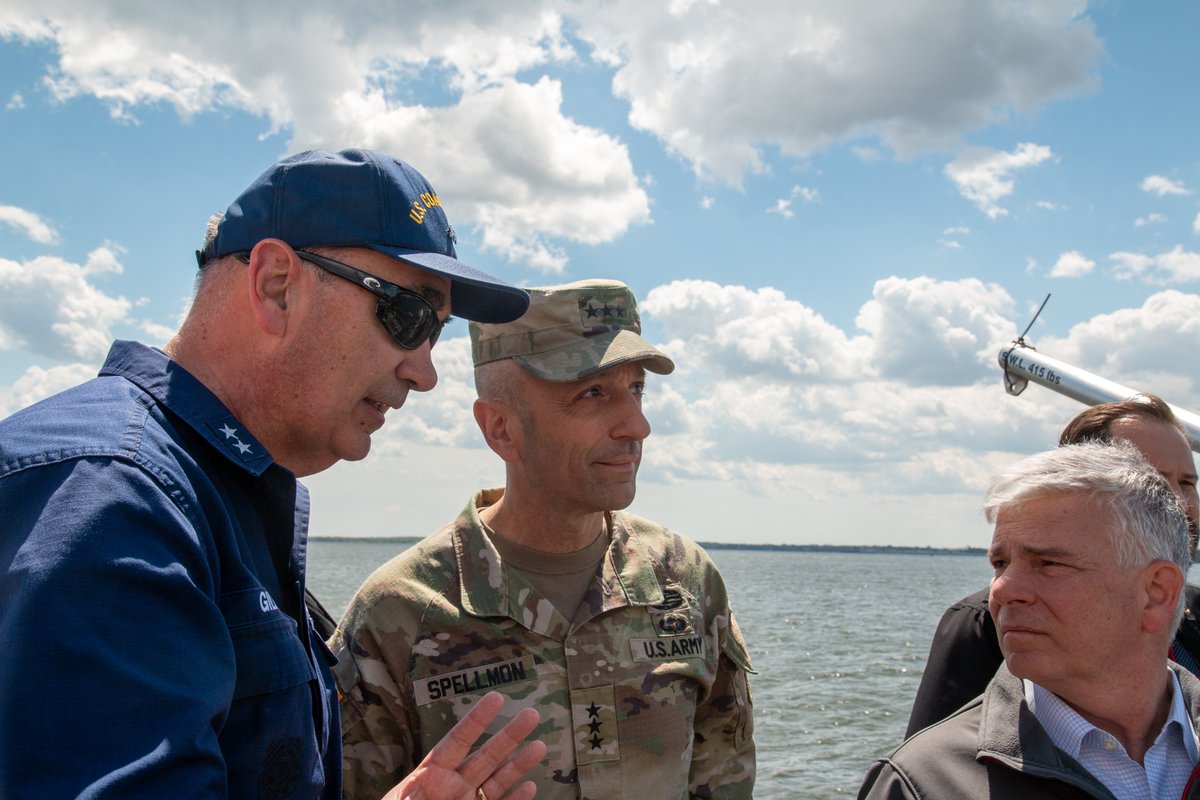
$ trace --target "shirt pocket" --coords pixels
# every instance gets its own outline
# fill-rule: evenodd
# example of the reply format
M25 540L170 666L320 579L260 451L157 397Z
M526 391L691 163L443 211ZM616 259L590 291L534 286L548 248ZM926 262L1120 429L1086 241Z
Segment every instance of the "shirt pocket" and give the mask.
M234 695L236 699L283 690L312 680L315 676L306 651L299 638L297 622L279 610L267 591L259 588L224 593L219 601L227 623L235 655L237 674Z

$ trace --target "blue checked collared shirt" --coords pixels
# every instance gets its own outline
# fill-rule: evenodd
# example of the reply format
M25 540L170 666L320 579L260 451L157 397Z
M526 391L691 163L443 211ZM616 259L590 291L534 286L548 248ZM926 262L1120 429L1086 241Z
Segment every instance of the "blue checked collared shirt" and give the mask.
M1027 703L1056 746L1075 759L1108 788L1118 800L1149 800L1180 797L1197 762L1197 734L1189 717L1177 677L1171 672L1172 700L1168 720L1145 756L1144 767L1131 759L1117 738L1089 723L1055 694L1027 680L1023 681Z

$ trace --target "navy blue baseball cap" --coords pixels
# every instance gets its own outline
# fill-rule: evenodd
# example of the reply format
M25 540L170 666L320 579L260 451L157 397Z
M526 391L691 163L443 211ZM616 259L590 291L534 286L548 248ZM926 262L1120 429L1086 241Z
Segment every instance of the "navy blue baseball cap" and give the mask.
M451 313L465 319L491 323L509 322L521 316L530 305L527 292L456 260L455 236L437 194L415 168L380 151L352 149L335 152L310 150L285 158L260 175L228 208L208 249L196 254L201 267L211 259L252 249L261 239L276 238L294 247L366 247L451 280Z

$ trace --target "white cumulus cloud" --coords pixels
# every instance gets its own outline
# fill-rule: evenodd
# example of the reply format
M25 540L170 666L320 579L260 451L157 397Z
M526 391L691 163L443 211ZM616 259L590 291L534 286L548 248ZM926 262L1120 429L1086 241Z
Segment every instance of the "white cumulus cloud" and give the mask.
M1095 262L1078 251L1070 251L1061 254L1049 273L1049 277L1056 278L1079 278L1091 273L1095 267Z
M769 374L780 380L843 381L866 370L864 342L853 340L808 307L769 287L759 289L695 280L679 280L653 289L638 306L662 326L668 340L663 346L668 353L683 360L678 373L687 377L690 363L702 370L696 377L706 380L714 374L741 377Z
M0 258L0 350L24 349L33 354L62 362L98 358L106 352L112 340L114 326L127 320L132 303L123 297L109 295L96 286L96 280L110 274L119 274L122 270L118 257L119 249L111 244L92 250L84 264L78 264L54 257L39 257L23 263Z
M59 235L53 226L34 213L12 205L0 205L0 222L20 231L28 238L37 243L50 245L59 243Z
M1007 215L1008 211L1000 206L999 202L1013 193L1015 187L1014 172L1036 166L1053 157L1050 148L1032 143L1022 143L1011 153L982 148L974 149L961 155L945 167L945 173L958 188L962 196L974 203L991 219Z
M564 108L561 84L545 71L585 65L612 70L614 95L628 103L630 124L653 135L701 175L740 185L743 175L765 170L764 151L800 158L835 143L847 143L865 160L960 146L965 133L1093 88L1102 46L1079 0L920 0L882 5L868 0L749 0L745 3L528 0L393 4L348 0L334 9L315 0L291 2L285 15L269 4L216 0L210 4L131 6L110 0L9 0L0 11L0 35L50 46L58 56L43 79L58 102L94 96L118 118L134 123L147 106L168 106L182 117L233 110L261 116L266 133L289 132L289 150L345 144L388 148L422 168L442 192L459 227L478 227L485 247L542 273L557 274L567 266L566 243L601 244L619 237L632 226L650 223L650 175L637 176L625 141L572 117ZM1001 215L1007 175L1022 164L1018 155L987 177L963 177L964 190L991 215ZM794 211L789 200L774 210L785 216Z
M650 397L664 399L652 406L655 441L648 463L655 479L705 479L746 482L769 491L785 491L786 481L817 474L848 489L901 491L925 471L931 456L957 464L976 452L975 466L938 486L939 491L977 490L1018 427L1034 417L1050 442L1057 419L1054 402L1014 414L1001 389L996 354L1015 334L1010 316L1012 301L1002 289L975 281L945 282L927 278L908 280L893 278L879 283L857 319L865 335L845 332L778 290L680 280L653 289L640 304L644 315L664 331L669 340L659 345L676 360L677 372L651 381ZM660 426L659 413L669 421Z
M262 116L268 132L291 131L290 149L352 145L385 148L417 165L438 189L459 227L478 226L485 246L543 273L561 272L567 259L562 241L596 244L613 240L632 225L649 223L649 200L623 143L599 129L576 122L563 112L560 83L537 74L527 83L515 76L548 64L565 64L579 57L563 33L565 21L552 2L521 0L500 4L475 0L419 6L349 1L336 9L310 0L289 4L287 15L268 5L221 0L205 6L168 3L137 9L104 0L83 5L65 0L13 0L0 11L0 34L52 44L59 58L45 79L59 102L91 95L107 105L114 117L134 122L146 105L169 105L182 117L231 109Z
M1072 327L1066 337L1045 339L1037 344L1042 352L1135 389L1153 391L1173 403L1192 409L1200 408L1200 373L1191 367L1196 342L1200 341L1200 295L1171 290L1166 290L1149 297L1140 307L1121 309L1086 320Z
M906 279L891 277L876 282L872 299L862 307L856 321L858 326L869 333L873 344L873 363L881 376L908 384L956 385L990 372L998 346L1014 337L1012 298L1001 287L974 279L947 282L925 277Z
M1114 263L1113 270L1114 277L1120 280L1139 279L1150 284L1183 283L1200 281L1200 253L1184 250L1182 245L1176 245L1171 251L1153 255L1124 251L1113 252L1109 257Z
M33 366L29 368L9 387L0 387L0 419L6 416L54 394L97 376L100 365L98 361L90 364L78 363L58 365L47 368Z
M1190 195L1191 193L1183 183L1158 175L1152 175L1145 178L1141 185L1142 190L1151 193L1153 193L1161 197L1169 195Z
M613 89L630 103L630 123L653 134L702 174L737 184L745 174L765 170L764 149L771 145L786 155L805 156L838 141L860 143L873 137L894 152L905 155L959 144L964 133L994 122L1013 110L1030 111L1049 101L1091 90L1101 47L1091 22L1082 16L1083 6L1073 0L1010 3L975 0L919 0L882 4L868 0L754 0L738 3L646 3L639 0L573 4L570 14L583 38L617 69ZM856 154L869 159L877 149L858 146Z

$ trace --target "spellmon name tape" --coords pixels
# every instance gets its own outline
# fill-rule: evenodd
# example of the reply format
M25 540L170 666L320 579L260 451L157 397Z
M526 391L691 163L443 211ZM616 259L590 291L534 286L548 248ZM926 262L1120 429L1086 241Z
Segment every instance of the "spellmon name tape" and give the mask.
M420 680L414 682L414 694L418 705L426 705L435 701L535 679L537 675L533 655L521 658L479 666ZM702 658L705 653L705 638L701 636L677 636L651 639L630 639L631 654L635 661L667 661L688 658Z
M537 675L533 655L516 659L493 663L414 681L414 693L417 705L426 705L435 701L535 679Z

